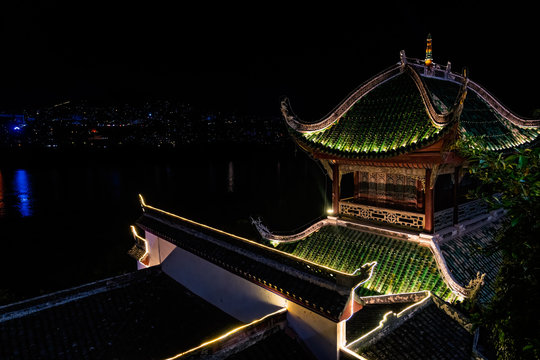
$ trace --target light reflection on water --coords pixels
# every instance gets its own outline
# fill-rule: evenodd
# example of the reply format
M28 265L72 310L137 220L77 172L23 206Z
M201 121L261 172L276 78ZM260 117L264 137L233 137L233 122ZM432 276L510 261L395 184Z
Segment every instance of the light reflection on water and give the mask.
M7 218L8 216L29 217L34 214L34 199L33 188L31 179L31 175L27 169L18 169L13 171L0 171L0 218Z
M33 201L31 185L29 179L28 171L23 169L19 169L14 172L13 186L15 193L15 195L18 200L16 207L17 207L20 214L23 217L31 216L33 211L32 206Z
M203 156L159 158L153 156L136 154L127 161L120 155L111 159L99 156L78 159L74 162L56 158L48 159L46 163L33 162L27 167L5 167L0 163L0 245L9 247L9 253L26 254L22 257L7 256L4 260L4 268L24 267L30 271L16 277L1 277L0 288L14 289L16 295L26 297L39 295L41 290L52 291L134 270L134 261L125 253L134 245L129 227L142 215L137 194L142 194L149 204L245 237L258 236L250 221L250 217L261 218L270 229L289 231L324 214L326 197L325 176L314 162L302 153L277 152L245 152L239 155L225 153L209 158Z
M32 218L41 219L62 219L66 223L73 223L72 219L92 219L107 212L119 223L133 221L138 214L137 194L142 193L148 199L161 207L215 226L230 226L229 231L253 231L247 220L252 216L261 216L267 221L285 229L294 228L319 216L326 198L325 176L310 159L297 158L288 154L267 155L258 153L234 157L225 156L209 160L202 157L180 163L169 159L155 164L147 163L141 167L139 163L99 164L94 162L75 166L66 162L52 167L4 168L0 169L0 219ZM122 217L136 212L128 218Z

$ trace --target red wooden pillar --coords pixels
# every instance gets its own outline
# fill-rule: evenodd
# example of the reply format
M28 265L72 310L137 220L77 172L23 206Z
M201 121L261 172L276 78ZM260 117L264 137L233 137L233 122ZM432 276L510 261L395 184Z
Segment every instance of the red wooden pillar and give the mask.
M426 169L425 182L425 219L424 230L429 233L432 233L434 230L434 197L433 190L431 182L432 169Z
M421 180L417 180L416 183L416 193L417 199L416 208L418 212L423 211L424 211L425 207L425 180L423 185Z
M332 206L333 214L337 216L339 213L339 207L340 185L340 180L339 165L335 162L332 167L333 173L332 194Z

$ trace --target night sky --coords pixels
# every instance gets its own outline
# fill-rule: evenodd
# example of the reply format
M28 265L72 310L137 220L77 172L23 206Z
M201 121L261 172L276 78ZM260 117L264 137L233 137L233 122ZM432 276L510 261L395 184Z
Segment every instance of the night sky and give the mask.
M86 99L99 102L130 102L154 98L166 98L211 107L263 115L279 114L279 101L284 96L289 96L294 111L304 120L317 120L365 80L399 60L399 50L404 49L409 57L424 58L426 34L431 33L433 38L433 55L436 62L445 65L449 59L455 72L468 67L471 79L483 85L517 114L530 116L533 109L540 107L537 88L540 78L540 72L536 64L539 33L537 11L512 5L483 7L443 2L436 8L428 6L426 1L422 6L384 4L379 7L365 7L360 0L354 8L347 5L318 6L311 4L301 9L277 2L254 2L242 6L223 1L220 6L199 2L199 6L168 6L155 1L110 4L93 1L41 2L14 1L12 5L2 5L0 35L0 111L13 111L70 100Z

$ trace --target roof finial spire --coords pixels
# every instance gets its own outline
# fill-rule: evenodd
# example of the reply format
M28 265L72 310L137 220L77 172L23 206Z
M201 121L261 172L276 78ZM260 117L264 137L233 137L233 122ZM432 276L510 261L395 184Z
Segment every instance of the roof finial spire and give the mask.
M429 67L431 67L433 64L432 49L432 39L431 34L428 34L427 39L426 50L425 65Z

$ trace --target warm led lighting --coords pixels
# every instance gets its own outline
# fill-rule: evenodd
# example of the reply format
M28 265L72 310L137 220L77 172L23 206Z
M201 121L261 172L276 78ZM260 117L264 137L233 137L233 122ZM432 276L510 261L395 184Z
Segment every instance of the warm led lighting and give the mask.
M146 204L142 195L141 194L137 195L139 196L139 199L142 207L146 207Z
M330 209L327 209L327 214L332 215L334 212L332 208L328 208Z
M277 247L280 243L281 242L273 240L271 242L270 240L270 244L274 247Z
M145 252L138 260L143 266L148 267L148 265L143 262L144 260L148 255L149 254L148 243L146 239L137 234L135 226L130 226L133 236L138 239L144 242L145 246Z
M364 360L369 360L365 358L351 350L346 347L341 347L341 350L345 352L351 356L357 359Z
M324 269L337 273L348 276L355 276L360 272L361 268L356 269L354 272L350 273L345 272L330 268L324 265L313 262L302 258L259 243L255 241L214 228L209 226L180 216L167 211L156 208L146 204L143 199L141 195L138 195L141 201L141 205L146 208L156 211L183 221L212 231L221 234L225 235L250 244L267 250L276 252L284 256L290 257L305 263L311 264Z
M207 346L226 338L235 333L253 325L263 321L269 317L286 312L288 310L285 308L281 308L275 312L268 314L261 318L255 320L249 323L236 328L220 336L209 341L205 342L198 346L169 358L163 360L173 360L181 357L185 355L193 352Z

